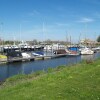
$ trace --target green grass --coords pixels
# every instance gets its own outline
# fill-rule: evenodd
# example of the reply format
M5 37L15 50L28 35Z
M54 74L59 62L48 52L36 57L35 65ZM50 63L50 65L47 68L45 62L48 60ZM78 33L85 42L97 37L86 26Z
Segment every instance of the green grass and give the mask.
M54 69L50 68L45 72L46 71L41 71L28 75L17 75L6 80L6 82L2 85L0 87L0 100L100 100L100 59L97 60L91 63L87 64L85 61L80 63L76 65L67 66L60 66Z

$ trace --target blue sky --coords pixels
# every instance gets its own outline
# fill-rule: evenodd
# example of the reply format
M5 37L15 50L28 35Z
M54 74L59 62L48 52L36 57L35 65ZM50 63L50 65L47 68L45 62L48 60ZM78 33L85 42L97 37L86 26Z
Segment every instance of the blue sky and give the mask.
M41 41L44 40L48 39L55 40L66 40L66 36L69 37L71 36L73 42L78 41L79 41L79 37L82 39L86 37L87 38L89 38L95 40L98 35L100 35L100 0L0 0L0 37L5 40L11 40L15 38L17 40L31 40L36 39Z

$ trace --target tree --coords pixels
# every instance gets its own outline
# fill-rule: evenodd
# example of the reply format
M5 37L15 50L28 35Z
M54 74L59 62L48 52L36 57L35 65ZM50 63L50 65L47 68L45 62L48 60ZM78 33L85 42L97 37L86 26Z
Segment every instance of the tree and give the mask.
M100 34L97 38L97 42L100 42Z

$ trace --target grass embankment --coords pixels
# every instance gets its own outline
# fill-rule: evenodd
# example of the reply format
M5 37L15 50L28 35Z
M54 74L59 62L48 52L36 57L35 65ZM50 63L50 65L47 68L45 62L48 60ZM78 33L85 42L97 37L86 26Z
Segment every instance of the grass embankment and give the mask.
M94 63L89 63L83 62L79 64L68 67L66 67L64 66L53 69L49 69L47 73L43 71L28 75L18 75L14 77L7 79L7 80L2 86L1 84L0 93L0 100L100 100L100 59L93 62Z

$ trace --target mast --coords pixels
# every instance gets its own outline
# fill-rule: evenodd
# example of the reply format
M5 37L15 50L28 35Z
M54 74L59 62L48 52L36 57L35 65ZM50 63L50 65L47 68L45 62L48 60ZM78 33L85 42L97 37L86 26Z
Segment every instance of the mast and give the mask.
M80 45L81 37L81 32L79 35L79 43Z
M66 41L67 45L66 45L68 49L68 34L66 30Z
M43 43L45 47L45 33L44 22L43 23Z
M3 42L3 36L2 38L3 30L3 22L1 22L1 38L0 36L1 42L2 47L4 45Z
M20 45L21 43L21 23L20 25ZM21 52L21 46L19 47L20 49Z
M71 35L70 37L70 48L71 46Z

